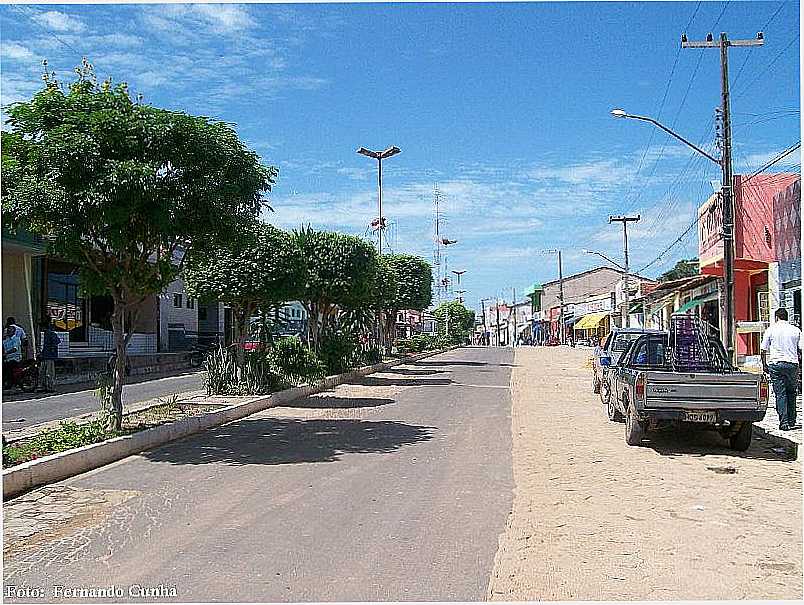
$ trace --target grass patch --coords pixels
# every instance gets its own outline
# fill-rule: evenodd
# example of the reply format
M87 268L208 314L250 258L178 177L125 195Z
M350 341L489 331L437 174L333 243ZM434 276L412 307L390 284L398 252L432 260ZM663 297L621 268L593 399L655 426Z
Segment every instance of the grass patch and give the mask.
M10 444L3 444L2 456L3 468L7 468L50 455L101 442L116 437L133 433L184 418L203 414L222 405L202 405L190 403L180 403L173 399L149 408L124 415L122 429L118 431L108 430L105 422L101 419L94 419L86 422L64 421L54 428L45 430L34 436L16 441Z

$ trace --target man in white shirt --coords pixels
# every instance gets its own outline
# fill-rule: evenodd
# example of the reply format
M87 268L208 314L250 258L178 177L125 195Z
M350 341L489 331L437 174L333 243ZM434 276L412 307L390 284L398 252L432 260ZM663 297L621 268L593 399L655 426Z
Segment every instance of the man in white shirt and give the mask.
M776 400L776 406L781 430L790 430L796 428L796 408L797 380L799 369L799 352L801 348L801 331L796 327L788 323L788 313L786 309L780 307L775 314L776 322L765 331L761 345L761 357L764 370L769 374Z
M26 358L28 342L26 332L22 327L18 325L14 317L8 317L6 323L6 330L10 327L14 328L16 337L19 339L21 346L21 354L22 358Z

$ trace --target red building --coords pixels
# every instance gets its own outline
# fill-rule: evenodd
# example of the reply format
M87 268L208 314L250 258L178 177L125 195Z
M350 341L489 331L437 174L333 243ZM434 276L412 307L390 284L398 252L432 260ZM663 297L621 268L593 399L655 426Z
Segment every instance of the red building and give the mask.
M772 301L769 286L769 268L783 259L784 254L796 254L799 246L798 222L791 220L791 204L800 206L800 187L797 201L784 193L800 182L800 175L790 173L759 174L749 179L742 175L734 175L735 196L734 205L735 223L734 228L735 262L734 305L737 336L735 343L738 357L759 354L759 337L764 327L762 322L769 322L771 307L778 307L778 288ZM714 193L698 210L700 273L723 276L722 199L719 193Z

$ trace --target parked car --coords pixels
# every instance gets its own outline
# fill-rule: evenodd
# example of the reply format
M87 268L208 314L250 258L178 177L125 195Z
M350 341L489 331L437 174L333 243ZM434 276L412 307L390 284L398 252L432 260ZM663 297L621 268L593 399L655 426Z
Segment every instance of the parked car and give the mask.
M609 392L607 378L608 367L616 365L620 357L632 341L645 334L660 334L664 332L658 330L639 328L614 328L605 338L602 345L595 347L592 363L592 389L594 393L599 394L603 404L607 404ZM609 360L606 365L600 364L603 357Z
M705 368L701 364L693 371L673 371L668 333L644 334L631 342L616 364L609 367L610 396L607 403L607 414L610 421L625 421L625 440L628 445L638 445L647 432L665 428L673 428L685 424L718 431L729 443L732 449L744 452L751 444L753 423L763 420L767 408L768 384L763 375L738 371L732 366L719 342L713 343L712 351L715 358ZM604 364L608 364L608 358L601 358Z

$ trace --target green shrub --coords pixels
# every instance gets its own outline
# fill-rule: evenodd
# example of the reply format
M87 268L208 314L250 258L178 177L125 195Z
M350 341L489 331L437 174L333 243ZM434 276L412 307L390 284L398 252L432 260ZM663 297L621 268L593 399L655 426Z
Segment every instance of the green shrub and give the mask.
M328 329L322 336L319 351L319 355L326 368L326 372L330 375L343 373L359 365L361 361L360 343L357 335L344 329Z
M205 362L206 374L204 381L208 395L221 395L230 393L234 390L237 383L237 365L235 356L232 350L220 346L216 349L212 349L208 354Z
M284 384L281 378L274 369L270 352L260 351L245 352L242 373L238 371L236 353L234 348L226 348L220 347L209 353L206 362L206 375L204 381L208 395L248 395L269 393L282 388Z
M400 339L397 343L397 347L400 353L407 354L413 354L440 349L445 347L446 343L444 338L440 336L435 336L427 334L418 334L406 339Z
M29 439L8 445L4 441L2 455L4 467L11 466L53 454L103 441L119 434L113 431L109 431L103 418L84 423L66 422L60 423L57 428L46 430Z
M382 362L382 353L379 347L370 347L363 350L361 354L361 359L362 363L359 365L373 365Z
M285 337L275 341L270 353L272 365L276 373L285 381L289 383L295 383L305 381L309 382L323 378L326 374L327 368L315 353L299 339L294 337Z

